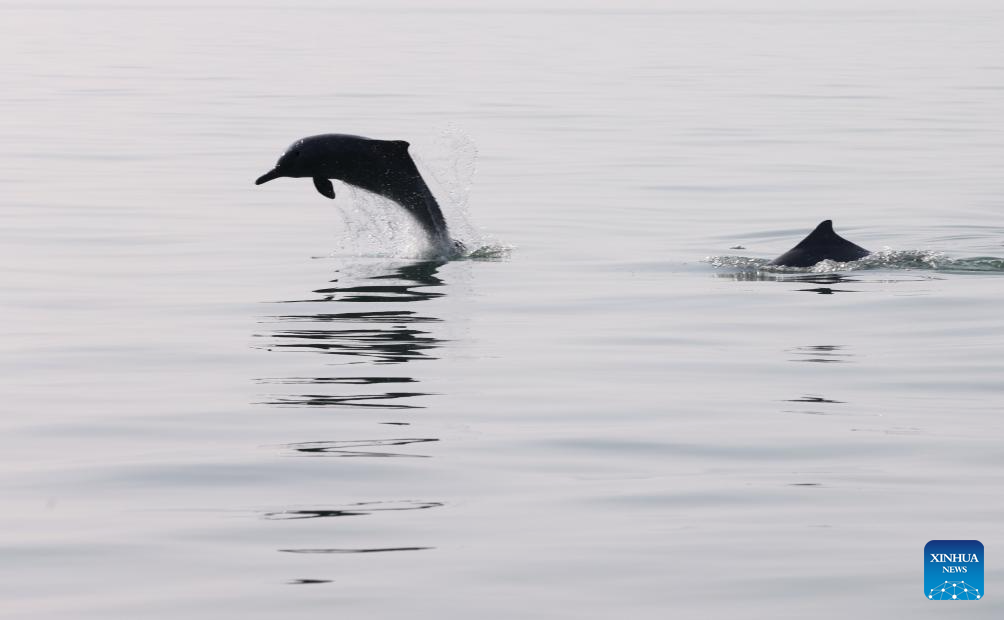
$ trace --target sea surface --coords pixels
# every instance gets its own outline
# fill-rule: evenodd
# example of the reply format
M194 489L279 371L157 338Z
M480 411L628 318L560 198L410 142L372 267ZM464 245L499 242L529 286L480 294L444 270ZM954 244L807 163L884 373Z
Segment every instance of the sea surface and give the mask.
M0 3L0 376L0 616L6 619L539 618L999 618L1004 616L1004 100L1004 8L990 2L426 2L291 2L131 3L108 1ZM252 185L295 138L327 131L406 140L471 256L447 262L429 259L416 228L390 203L336 184L337 199L322 198L305 178ZM923 595L923 547L930 539L978 539L986 546L986 599L968 603L931 602ZM823 220L877 255L856 263L787 271L766 266Z

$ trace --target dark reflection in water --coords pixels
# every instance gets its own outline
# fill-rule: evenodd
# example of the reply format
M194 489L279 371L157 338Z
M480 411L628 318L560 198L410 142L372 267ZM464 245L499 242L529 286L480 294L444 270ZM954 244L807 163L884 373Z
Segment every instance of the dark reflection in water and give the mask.
M714 274L716 277L738 281L762 281L787 282L829 285L860 282L860 278L850 276L840 273L789 273L754 270L744 270ZM825 290L836 292L849 292L841 290L826 288ZM821 289L799 289L802 290L817 291Z
M810 396L806 395L796 399L790 399L785 402L819 403L842 403L845 401L840 401L836 400L828 399L818 396Z
M852 357L853 354L841 352L845 348L841 345L816 345L812 346L797 347L788 351L801 357L788 361L820 363L846 363L852 361L844 358Z
M321 584L332 583L332 580L316 579L294 579L287 582L288 584L293 585L306 585Z
M716 278L722 278L739 282L774 282L819 285L814 287L792 289L799 292L807 292L825 295L852 292L864 292L860 289L850 288L842 288L835 285L858 284L872 285L881 284L895 284L930 280L938 278L930 275L900 274L894 276L859 270L849 273L826 272L820 273L766 271L759 269L744 269L714 274ZM917 294L917 290L912 290L913 294Z
M399 363L420 359L436 359L427 355L427 351L437 348L442 342L423 331L410 329L400 326L396 326L390 329L349 329L341 330L319 329L281 330L274 333L272 337L280 340L271 347L275 349L312 350L329 354L365 357L380 363Z
M285 303L338 301L345 302L399 302L420 301L442 297L444 293L425 290L430 287L442 286L443 282L437 275L439 268L446 263L439 261L420 261L396 268L393 273L375 276L371 276L368 280L394 280L406 282L406 284L339 286L322 288L314 291L323 297L317 299L295 300ZM331 283L336 283L340 281L336 279Z
M437 318L417 316L413 311L378 311L374 312L357 312L330 314L322 313L306 315L281 315L274 318L291 322L300 321L323 322L351 322L374 323L392 323L397 324L435 322L441 321ZM334 301L332 300L314 300L319 302ZM404 301L414 301L412 298Z
M437 442L439 438L400 438L398 439L369 439L307 442L288 444L284 447L293 451L295 456L327 457L366 457L389 458L403 457L410 458L427 458L427 455L422 455L381 451L359 450L359 448L394 446L400 446L419 443Z
M443 263L438 261L422 261L398 267L390 273L367 277L366 281L381 281L380 285L369 283L321 288L314 291L320 298L297 300L282 303L323 303L326 311L306 314L285 314L271 318L281 324L298 323L324 324L324 327L288 327L276 330L269 335L272 343L266 347L271 350L292 351L313 351L389 364L436 358L430 353L444 342L416 325L440 322L439 318L420 315L412 310L382 308L374 311L330 312L327 307L332 303L403 303L425 301L441 297L444 293L427 289L444 286L437 274ZM315 401L312 395L305 400Z
M287 396L278 396L262 402L269 405L286 406L345 407L367 409L422 409L423 405L386 402L415 397L433 395L425 392L387 392L380 394L358 394L350 395L310 394ZM406 377L295 377L293 378L281 378L259 379L256 383L267 384L296 385L369 385L395 383L416 383L415 379Z
M338 508L326 509L294 510L264 513L263 518L270 520L292 520L322 518L369 515L375 512L423 510L440 507L444 504L438 502L403 501L405 502L361 502Z
M829 295L846 292L860 292L852 289L834 288L830 285L845 283L860 282L860 279L838 273L783 273L755 270L738 271L714 274L719 278L723 278L741 282L765 281L814 284L824 285L819 287L796 289L798 291Z
M271 331L257 335L269 343L259 347L272 352L321 353L325 368L337 359L343 372L332 374L310 371L304 375L258 379L257 383L292 392L268 395L262 403L276 407L306 407L323 410L367 412L377 410L404 412L424 408L415 399L433 395L419 389L402 390L403 384L419 384L414 377L395 375L387 366L437 359L434 351L446 343L429 330L443 320L414 310L414 302L425 302L442 297L443 281L437 276L443 262L421 261L393 268L388 272L344 283L341 277L314 291L316 297L281 302L289 312L266 318ZM431 444L440 440L434 437L308 441L282 445L285 456L347 458L429 458L429 455L406 452L412 444ZM431 509L444 505L436 501L374 501L335 506L309 507L263 513L263 518L270 521L300 521ZM433 549L428 546L378 546L331 548L319 546L315 548L285 548L277 551L298 554L362 554ZM329 583L322 579L293 579L290 584ZM410 423L383 419L375 424L406 425ZM351 376L347 368L360 368L360 376ZM337 304L355 304L351 308Z
M799 398L786 400L785 402L816 404L844 404L844 401L829 399L818 396L805 395ZM831 411L808 410L787 410L784 412L806 415L815 415L826 416L833 415Z
M386 383L412 383L416 382L414 379L406 377L295 377L291 378L260 379L256 381L260 383L291 384L331 384L364 385Z
M440 318L393 306L436 299L446 294L436 289L445 285L437 273L444 263L439 261L421 261L394 267L391 271L343 284L337 279L331 281L336 285L315 290L321 297L280 302L288 304L318 304L321 311L283 314L268 318L276 327L272 332L258 335L270 341L261 347L272 351L295 352L315 352L348 360L350 364L402 364L413 361L437 359L433 352L446 342L434 335L423 326L441 322ZM263 403L278 406L302 406L316 408L375 410L400 410L419 409L424 406L409 401L430 394L419 390L397 390L378 393L334 393L318 388L345 385L374 386L397 383L417 383L411 376L324 376L258 379L259 383L282 385L310 385L314 387L309 393L270 395ZM332 310L342 303L380 304L371 311L336 312Z
M309 394L275 398L265 403L280 406L346 407L368 409L416 409L423 407L418 405L383 402L389 400L408 398L428 395L427 393L415 392L388 392L383 394L371 395L337 395Z
M835 289L827 287L818 287L820 288L798 289L798 291L803 292L812 292L820 294L824 294L828 295L840 292L859 292L854 290L844 289Z

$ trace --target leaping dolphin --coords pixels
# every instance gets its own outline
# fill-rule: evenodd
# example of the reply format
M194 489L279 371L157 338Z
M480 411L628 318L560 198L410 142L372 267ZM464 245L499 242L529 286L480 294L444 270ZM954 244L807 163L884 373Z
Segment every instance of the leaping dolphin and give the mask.
M838 235L833 229L832 220L824 220L812 232L793 248L772 261L771 266L809 267L823 260L832 260L842 262L854 261L867 256L870 252Z
M448 228L440 208L408 152L409 142L397 140L388 141L343 134L323 134L299 139L286 150L273 169L258 178L254 184L259 185L280 177L312 178L315 188L325 197L335 199L335 192L330 179L335 179L390 199L405 209L423 228L436 248L454 251L462 250L463 244L450 238Z

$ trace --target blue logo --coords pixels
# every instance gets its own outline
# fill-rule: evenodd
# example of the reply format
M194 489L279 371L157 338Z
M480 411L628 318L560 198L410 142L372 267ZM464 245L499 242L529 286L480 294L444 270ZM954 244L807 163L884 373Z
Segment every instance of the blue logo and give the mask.
M924 549L924 582L925 596L931 600L980 600L984 595L984 545L977 540L933 540L928 542Z

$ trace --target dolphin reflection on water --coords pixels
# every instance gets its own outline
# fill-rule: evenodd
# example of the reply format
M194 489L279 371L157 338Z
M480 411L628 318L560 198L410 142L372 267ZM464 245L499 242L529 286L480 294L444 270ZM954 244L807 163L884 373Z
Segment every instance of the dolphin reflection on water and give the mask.
M269 349L310 351L365 360L377 364L391 364L434 358L432 354L444 342L421 328L422 324L441 322L439 318L421 314L398 304L428 301L445 295L433 289L444 286L437 273L445 261L418 261L395 267L392 272L368 276L361 282L346 285L333 281L338 286L327 286L313 290L319 297L281 302L287 304L320 304L313 312L284 314L272 317L284 327L271 333L273 341ZM348 309L331 304L353 303L353 311L332 311L336 306L339 310ZM354 304L379 304L371 310Z
M355 371L327 377L319 373L309 376L261 378L258 383L293 388L293 393L270 394L264 404L285 407L308 406L314 408L350 410L395 410L399 412L425 407L413 401L432 394L421 390L418 380L391 368L437 358L437 351L445 342L428 328L443 320L415 310L412 304L440 298L445 284L437 273L445 260L411 262L364 276L350 276L350 282L342 282L344 274L327 285L314 290L315 296L278 302L290 310L266 318L275 327L260 335L269 341L260 347L272 351L321 353L342 361L323 364L323 368L336 367Z

